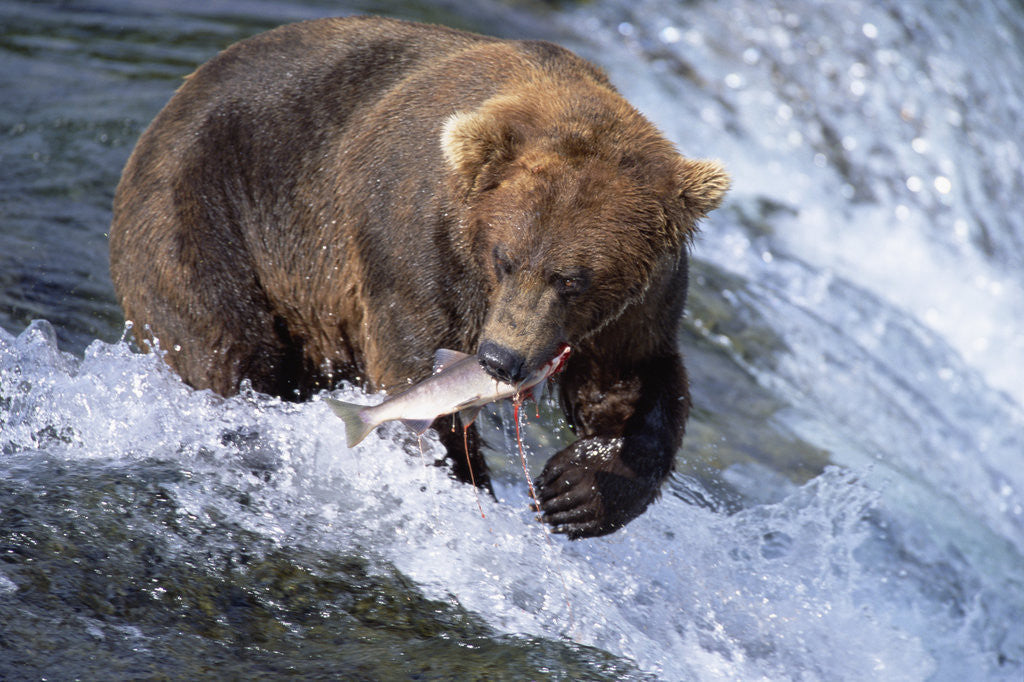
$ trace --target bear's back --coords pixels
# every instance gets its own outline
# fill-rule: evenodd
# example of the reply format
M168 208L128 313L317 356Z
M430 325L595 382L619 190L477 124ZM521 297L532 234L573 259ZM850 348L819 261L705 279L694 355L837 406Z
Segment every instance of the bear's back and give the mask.
M290 372L305 395L324 367L354 366L365 353L365 307L372 307L384 327L404 338L422 338L430 353L394 349L391 375L411 376L441 343L453 345L478 326L482 308L475 286L461 297L451 295L462 273L477 266L452 260L466 251L453 243L461 198L453 192L441 142L443 125L456 113L473 110L499 94L539 88L524 110L572 95L579 101L602 101L614 91L601 71L563 48L541 41L509 41L441 27L373 17L314 20L286 26L235 43L190 75L140 139L127 164L115 196L110 238L111 276L127 317L172 350L167 359L191 385L230 395L245 376L260 390L284 396L291 391ZM446 327L458 324L461 330L457 340Z

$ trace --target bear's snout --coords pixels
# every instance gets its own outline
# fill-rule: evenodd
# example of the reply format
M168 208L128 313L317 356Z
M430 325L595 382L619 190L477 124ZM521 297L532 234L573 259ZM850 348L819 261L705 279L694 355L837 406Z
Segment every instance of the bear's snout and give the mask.
M515 385L526 379L525 358L519 353L499 345L492 341L485 341L479 346L478 357L480 363L488 374L501 381Z

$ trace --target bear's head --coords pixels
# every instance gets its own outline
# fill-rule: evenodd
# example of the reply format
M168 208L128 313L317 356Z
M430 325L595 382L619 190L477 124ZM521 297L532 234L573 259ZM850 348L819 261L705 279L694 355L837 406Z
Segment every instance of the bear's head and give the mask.
M477 351L489 374L513 384L522 381L556 354L563 343L575 346L617 319L628 307L643 300L657 273L679 268L699 219L719 205L729 185L729 177L717 162L684 159L652 125L613 91L599 87L583 89L568 83L559 89L537 84L518 88L514 94L493 97L474 110L456 113L445 120L440 143L448 167L449 185L460 211L461 243L470 250L469 259L483 269L489 304Z

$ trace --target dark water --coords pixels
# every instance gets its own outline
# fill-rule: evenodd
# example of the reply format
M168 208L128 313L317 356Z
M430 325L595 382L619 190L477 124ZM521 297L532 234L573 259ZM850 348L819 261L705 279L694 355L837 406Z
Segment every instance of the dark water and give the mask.
M358 679L1021 679L1024 669L1024 226L1017 204L1024 188L1024 10L1015 2L791 3L611 1L595 3L465 2L412 3L152 2L0 3L0 679L275 677L287 674ZM690 155L719 157L734 175L735 189L696 243L690 311L681 328L697 407L666 494L644 517L610 538L574 543L548 539L532 521L503 410L488 416L499 501L482 500L488 518L480 519L472 493L425 463L440 451L428 440L424 454L400 427L385 429L352 452L343 447L342 428L319 402L289 406L254 394L223 400L185 388L158 360L129 350L107 272L106 237L114 185L137 137L187 73L235 40L292 20L370 11L501 35L556 39L606 67L615 82ZM529 427L535 467L565 434L551 414Z

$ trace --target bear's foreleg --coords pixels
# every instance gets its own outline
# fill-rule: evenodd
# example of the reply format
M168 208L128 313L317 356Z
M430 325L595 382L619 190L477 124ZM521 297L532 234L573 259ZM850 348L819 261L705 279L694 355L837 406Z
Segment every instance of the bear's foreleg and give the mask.
M685 369L677 353L635 364L626 374L609 375L607 366L572 367L563 381L563 398L570 420L582 438L550 458L536 484L544 521L573 539L607 534L621 527L641 514L658 495L662 484L672 470L675 454L681 443L689 402Z

